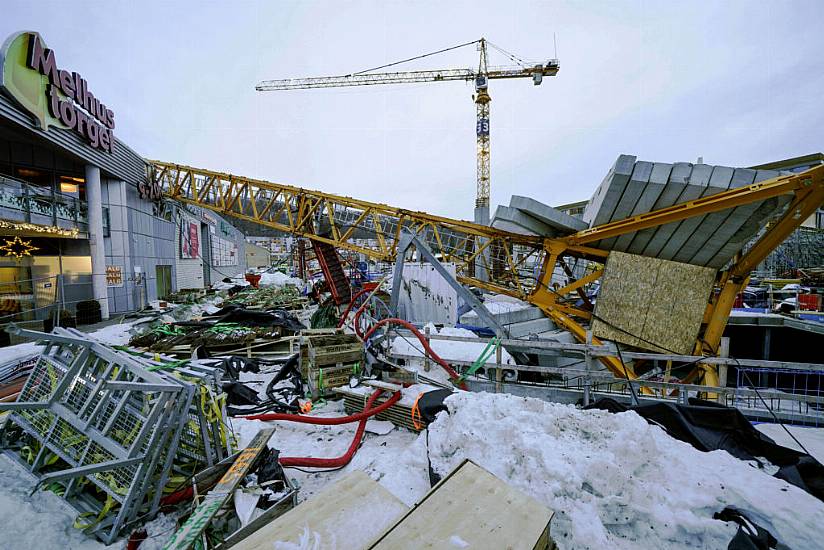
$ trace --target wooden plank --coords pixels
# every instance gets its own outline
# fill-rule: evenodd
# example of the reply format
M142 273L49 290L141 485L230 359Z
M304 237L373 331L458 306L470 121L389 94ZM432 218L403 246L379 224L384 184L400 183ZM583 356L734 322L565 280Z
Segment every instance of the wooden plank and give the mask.
M471 461L467 459L442 480L413 508L369 546L369 550L405 550L411 548L447 549L456 547L519 550L551 549L548 533L553 512L531 497L515 489Z
M211 520L232 495L235 488L249 472L260 454L266 447L269 440L274 432L274 428L267 428L259 431L250 443L239 455L231 467L218 483L213 490L208 493L204 500L164 546L162 550L187 550L200 536Z
M332 548L339 550L363 550L377 536L408 510L402 502L361 471L353 471L321 492L275 520L232 547L233 550L271 550L278 543L293 543L295 547ZM308 539L309 546L301 545L301 538Z

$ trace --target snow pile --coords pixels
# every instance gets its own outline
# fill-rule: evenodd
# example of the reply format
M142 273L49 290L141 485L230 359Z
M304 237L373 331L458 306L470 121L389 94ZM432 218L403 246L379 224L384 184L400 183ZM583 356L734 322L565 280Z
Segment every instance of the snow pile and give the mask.
M291 277L279 271L271 273L267 272L262 274L258 286L261 287L282 287L286 285L290 285L302 288L304 284L303 280L299 278Z
M501 394L471 394L459 392L446 399L450 414L441 413L430 427L429 448L433 469L443 476L468 457L514 487L523 490L556 512L550 532L560 548L726 548L737 527L711 518L714 513L734 505L793 549L817 547L824 518L824 504L804 491L764 473L722 451L703 453L673 438L632 412L613 414L602 411L583 411L570 406Z
M72 526L77 514L61 497L49 491L40 490L29 496L34 484L33 478L21 467L4 455L0 455L0 517L5 518L2 530L1 548L53 549L68 548L75 550L101 550L107 548L116 548L120 545L106 546Z
M218 290L227 290L232 288L236 286L245 287L251 284L246 280L244 275L240 274L228 279L228 283L224 280L219 281L211 285L213 289Z
M411 370L415 370L427 377L442 383L448 383L449 378L445 371L435 363L431 361L430 372L423 371L423 348L419 340L415 336L398 337L392 340L390 354L411 357L420 359L407 360L407 367ZM477 360L487 345L485 342L461 342L442 340L430 340L430 347L442 358L448 362L455 361L473 362ZM430 322L429 326L431 335L454 336L477 339L477 335L467 329L448 327L444 327L439 330ZM502 349L502 364L514 364L515 362L511 356L506 350ZM495 358L494 352L487 361L494 362Z

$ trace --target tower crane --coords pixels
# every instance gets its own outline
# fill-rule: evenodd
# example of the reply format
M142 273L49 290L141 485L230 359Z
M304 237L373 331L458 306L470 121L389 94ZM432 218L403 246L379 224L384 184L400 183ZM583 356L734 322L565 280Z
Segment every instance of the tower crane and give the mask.
M475 85L474 102L476 106L477 174L477 185L474 218L476 223L489 225L490 169L490 97L488 87L489 79L532 78L534 85L540 85L544 76L555 76L559 69L558 59L550 59L544 63L536 62L527 62L480 37L480 39L385 65L345 75L261 81L255 88L259 91L268 91L392 84L456 81L473 81ZM470 45L476 45L480 55L478 69L449 69L396 72L374 72L386 68ZM487 57L488 44L505 55L516 65L494 67L488 66Z

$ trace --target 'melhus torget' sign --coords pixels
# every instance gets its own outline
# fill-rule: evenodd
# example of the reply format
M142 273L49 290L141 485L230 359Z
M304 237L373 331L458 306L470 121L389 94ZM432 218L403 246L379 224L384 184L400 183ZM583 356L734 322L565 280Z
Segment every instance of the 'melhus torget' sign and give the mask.
M12 35L5 43L1 52L2 72L0 76L0 85L22 106L35 116L42 130L48 130L50 125L75 131L89 142L91 146L111 153L113 143L114 113L92 94L86 81L79 73L61 69L57 63L54 52L47 48L40 35L34 32L23 32Z

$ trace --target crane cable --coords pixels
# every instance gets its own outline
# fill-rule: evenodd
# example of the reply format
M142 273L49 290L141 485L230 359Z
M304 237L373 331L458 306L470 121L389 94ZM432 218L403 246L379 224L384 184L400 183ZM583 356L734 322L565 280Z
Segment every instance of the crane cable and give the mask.
M526 61L502 48L493 43L486 39L487 44L489 45L503 54L507 56L513 61L517 64L525 68L527 68L528 65Z
M352 73L346 76L354 76L397 65L411 61L442 53L452 50L478 43L481 41L479 40L475 40L470 42L465 43L455 46L424 54L388 64L364 70Z

